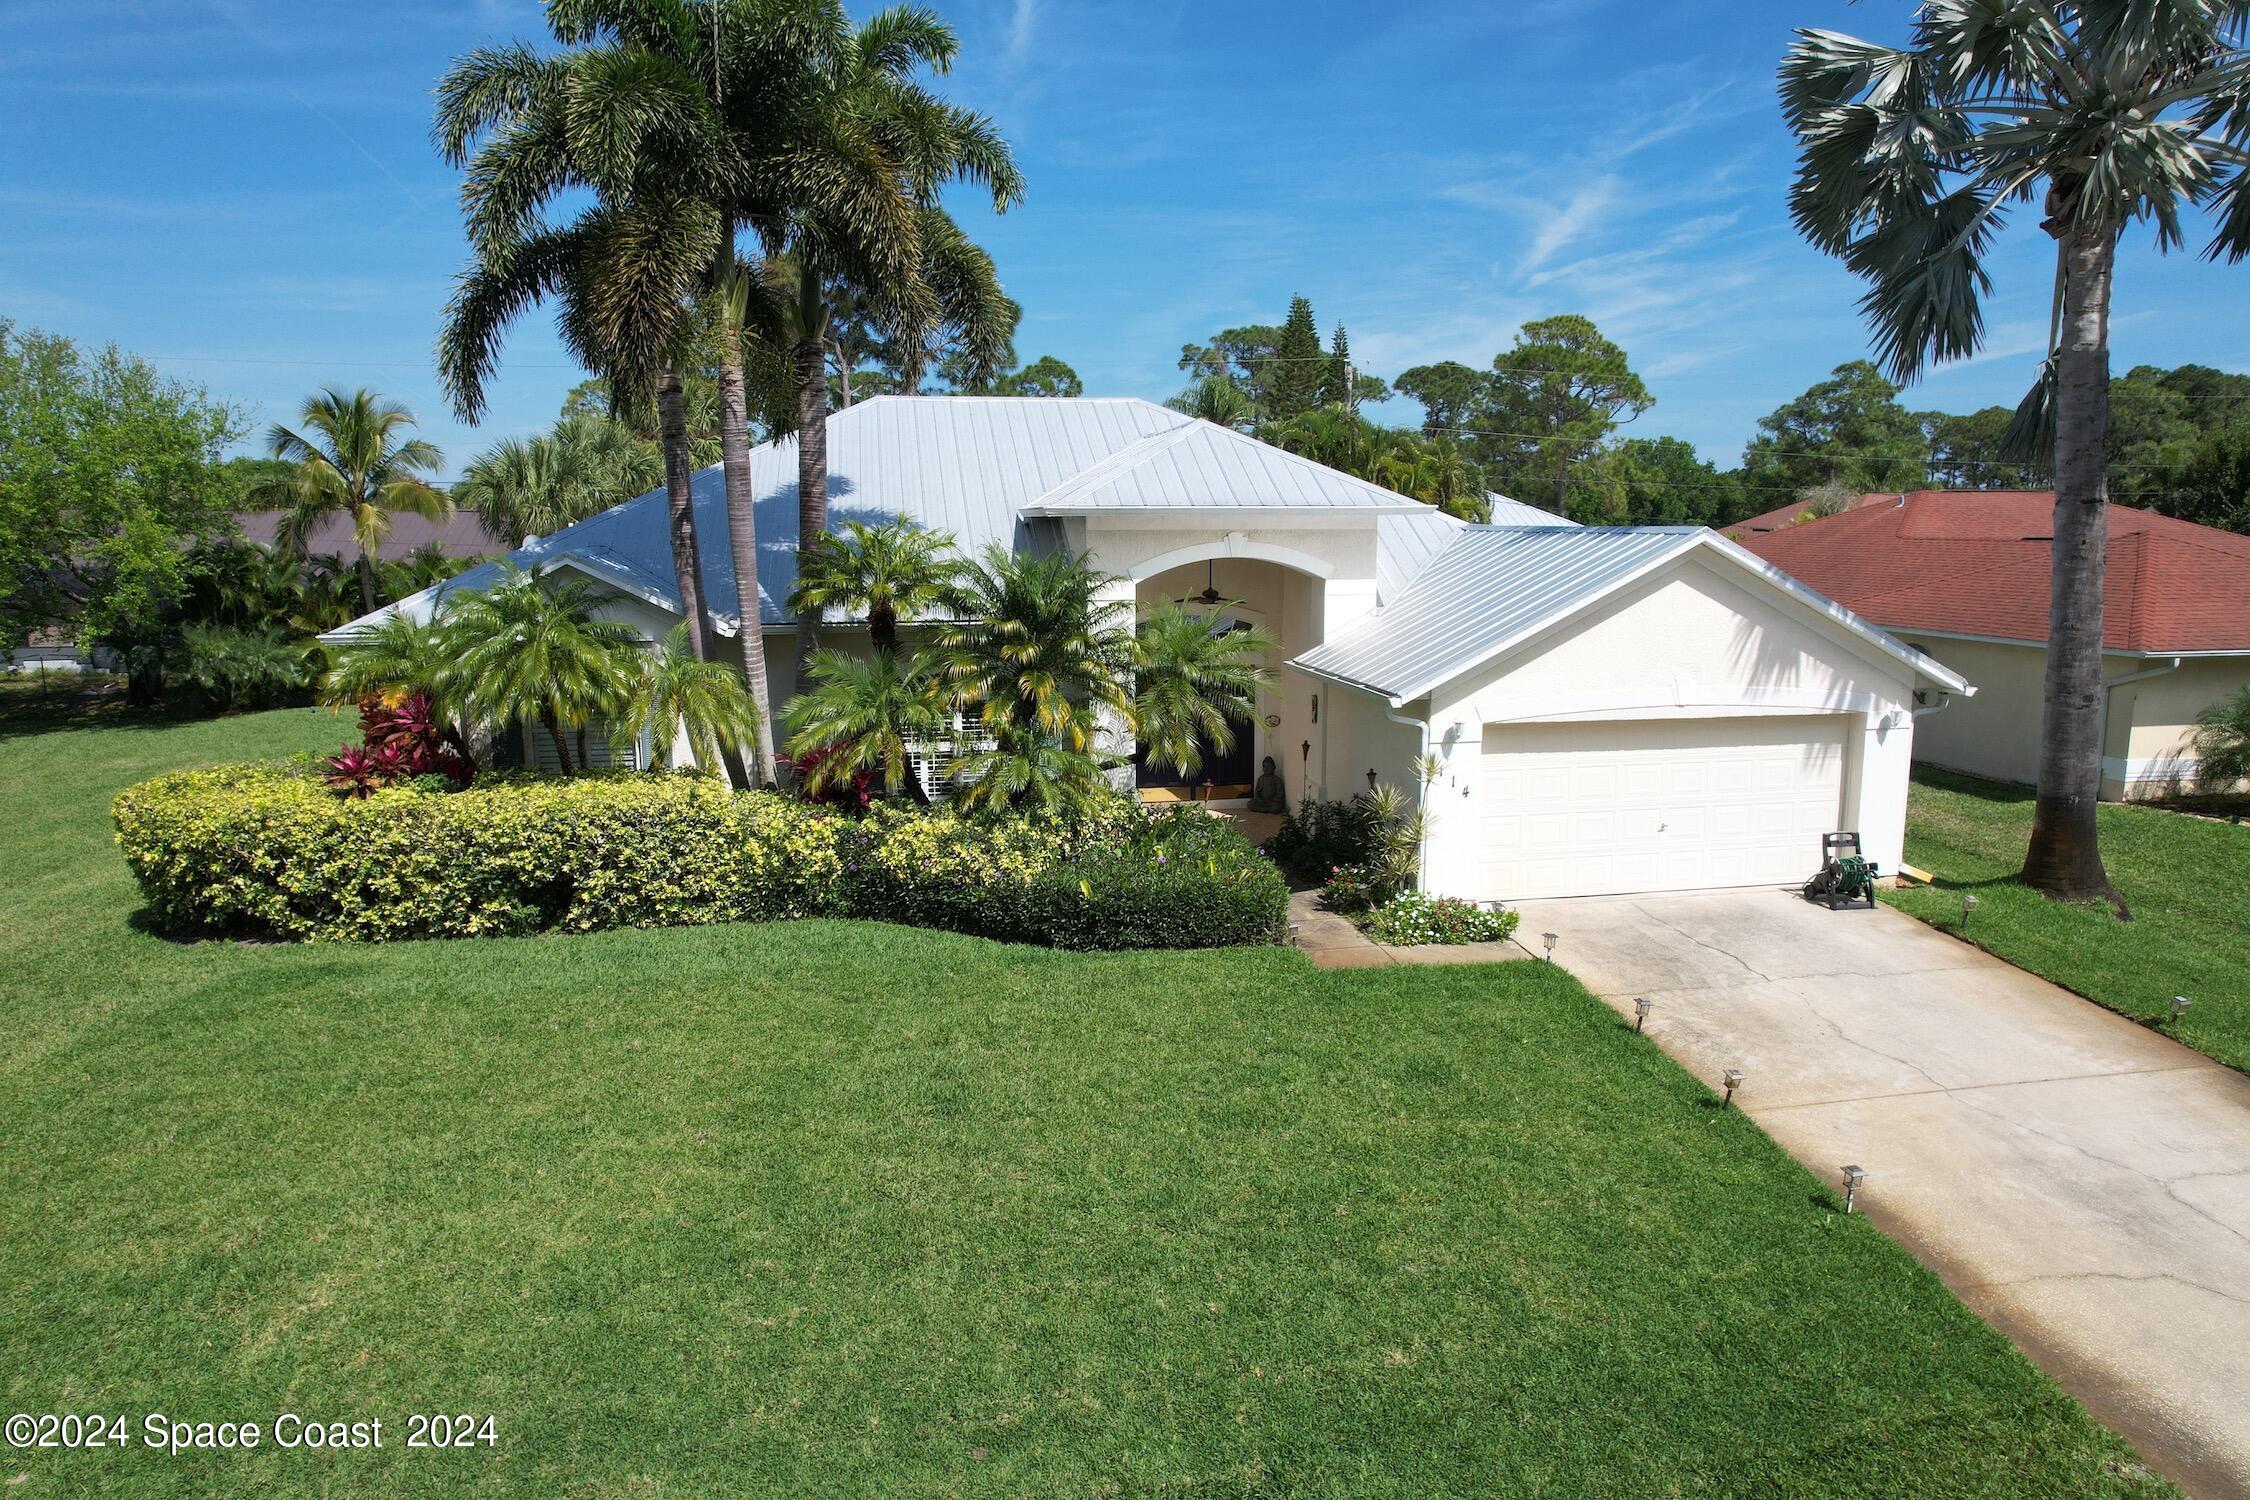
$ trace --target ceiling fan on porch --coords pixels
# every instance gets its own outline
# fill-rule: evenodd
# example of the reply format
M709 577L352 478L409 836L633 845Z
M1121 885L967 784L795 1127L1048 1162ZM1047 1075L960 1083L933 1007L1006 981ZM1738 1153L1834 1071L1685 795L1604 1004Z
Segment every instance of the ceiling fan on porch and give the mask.
M1175 601L1181 605L1200 604L1207 609L1216 607L1225 601L1225 596L1215 588L1215 557L1207 565L1207 584L1205 589L1197 593L1182 597Z

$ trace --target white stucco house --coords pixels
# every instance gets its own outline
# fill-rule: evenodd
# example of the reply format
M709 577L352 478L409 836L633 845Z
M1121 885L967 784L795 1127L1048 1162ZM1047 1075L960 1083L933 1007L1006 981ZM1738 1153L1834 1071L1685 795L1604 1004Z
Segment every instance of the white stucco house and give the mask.
M1885 870L1899 861L1918 692L1929 705L1973 691L1961 677L1710 531L1691 528L1585 528L1500 498L1492 525L1467 526L1413 500L1141 399L877 398L835 413L828 424L831 522L905 520L954 535L962 548L1074 549L1112 576L1118 600L1218 598L1220 615L1260 624L1276 638L1275 679L1240 753L1191 790L1143 767L1133 773L1144 798L1242 798L1262 757L1274 758L1291 800L1347 798L1377 780L1412 789L1418 760L1436 757L1423 884L1433 892L1488 900L1798 882L1817 866L1821 833L1852 828ZM729 649L763 648L776 687L790 681L793 625L786 610L796 548L796 444L784 438L754 451L761 619L737 621L720 470L694 477L705 598ZM510 554L524 568L577 572L615 597L611 612L658 640L678 619L661 491L633 500ZM445 592L490 584L490 563L392 607L426 615Z

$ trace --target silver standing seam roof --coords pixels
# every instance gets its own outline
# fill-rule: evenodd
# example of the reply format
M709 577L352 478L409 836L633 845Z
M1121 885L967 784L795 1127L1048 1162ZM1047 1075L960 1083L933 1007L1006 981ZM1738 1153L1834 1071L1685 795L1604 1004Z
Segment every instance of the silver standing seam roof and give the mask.
M1462 526L1457 537L1374 614L1294 660L1292 664L1314 675L1377 694L1397 707L1501 654L1548 626L1696 548L1712 549L1912 667L1917 675L1956 692L1974 692L1963 679L1880 629L1708 529L1697 527L1524 527Z
M1009 398L880 396L836 412L827 420L830 524L903 520L953 536L960 551L973 556L990 545L1035 550L1060 539L1060 516L1128 510L1317 507L1384 517L1436 514L1427 506L1232 431L1136 398ZM506 559L530 571L573 565L676 613L679 609L663 492L659 488L510 552ZM751 453L761 621L767 627L788 625L797 549L797 442L792 435L759 445ZM695 473L692 484L705 606L722 634L739 632L722 470L716 465ZM385 609L425 620L447 593L491 587L501 573L490 561ZM356 620L326 638L339 639L364 623Z

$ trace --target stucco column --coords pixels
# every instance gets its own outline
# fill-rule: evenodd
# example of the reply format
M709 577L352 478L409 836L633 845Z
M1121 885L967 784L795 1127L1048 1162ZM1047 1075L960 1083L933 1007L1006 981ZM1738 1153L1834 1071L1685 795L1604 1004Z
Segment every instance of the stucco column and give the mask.
M1098 725L1094 748L1097 755L1117 757L1120 763L1106 775L1112 786L1130 795L1135 789L1135 772L1131 762L1136 746L1135 738L1125 718L1112 707L1102 706L1095 711ZM1126 578L1114 578L1097 593L1097 605L1122 605L1121 620L1128 630L1134 626L1137 591L1134 582Z

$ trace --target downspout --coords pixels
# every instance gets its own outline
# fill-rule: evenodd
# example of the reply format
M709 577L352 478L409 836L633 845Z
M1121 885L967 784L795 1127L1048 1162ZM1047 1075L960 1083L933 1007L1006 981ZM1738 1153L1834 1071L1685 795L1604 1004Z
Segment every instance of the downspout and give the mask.
M2127 685L2170 673L2179 669L2183 663L2183 657L2173 655L2165 665L2145 669L2103 681L2097 738L2098 756L2106 760L2107 730L2113 689L2118 686ZM2129 752L2123 759L2126 768L2119 778L2121 798L2131 784L2131 758ZM2101 778L2097 772L2097 790ZM2130 738L2126 749L2130 750Z
M1941 712L1951 704L1952 694L1948 691L1939 691L1936 702L1911 709L1911 718L1916 721Z
M1430 787L1421 785L1418 789L1418 811L1422 824L1417 850L1417 888L1426 890L1429 831L1432 821ZM1417 771L1421 760L1433 754L1430 742L1431 726L1429 721L1399 714L1393 707L1386 705L1382 710L1387 720L1418 731Z

